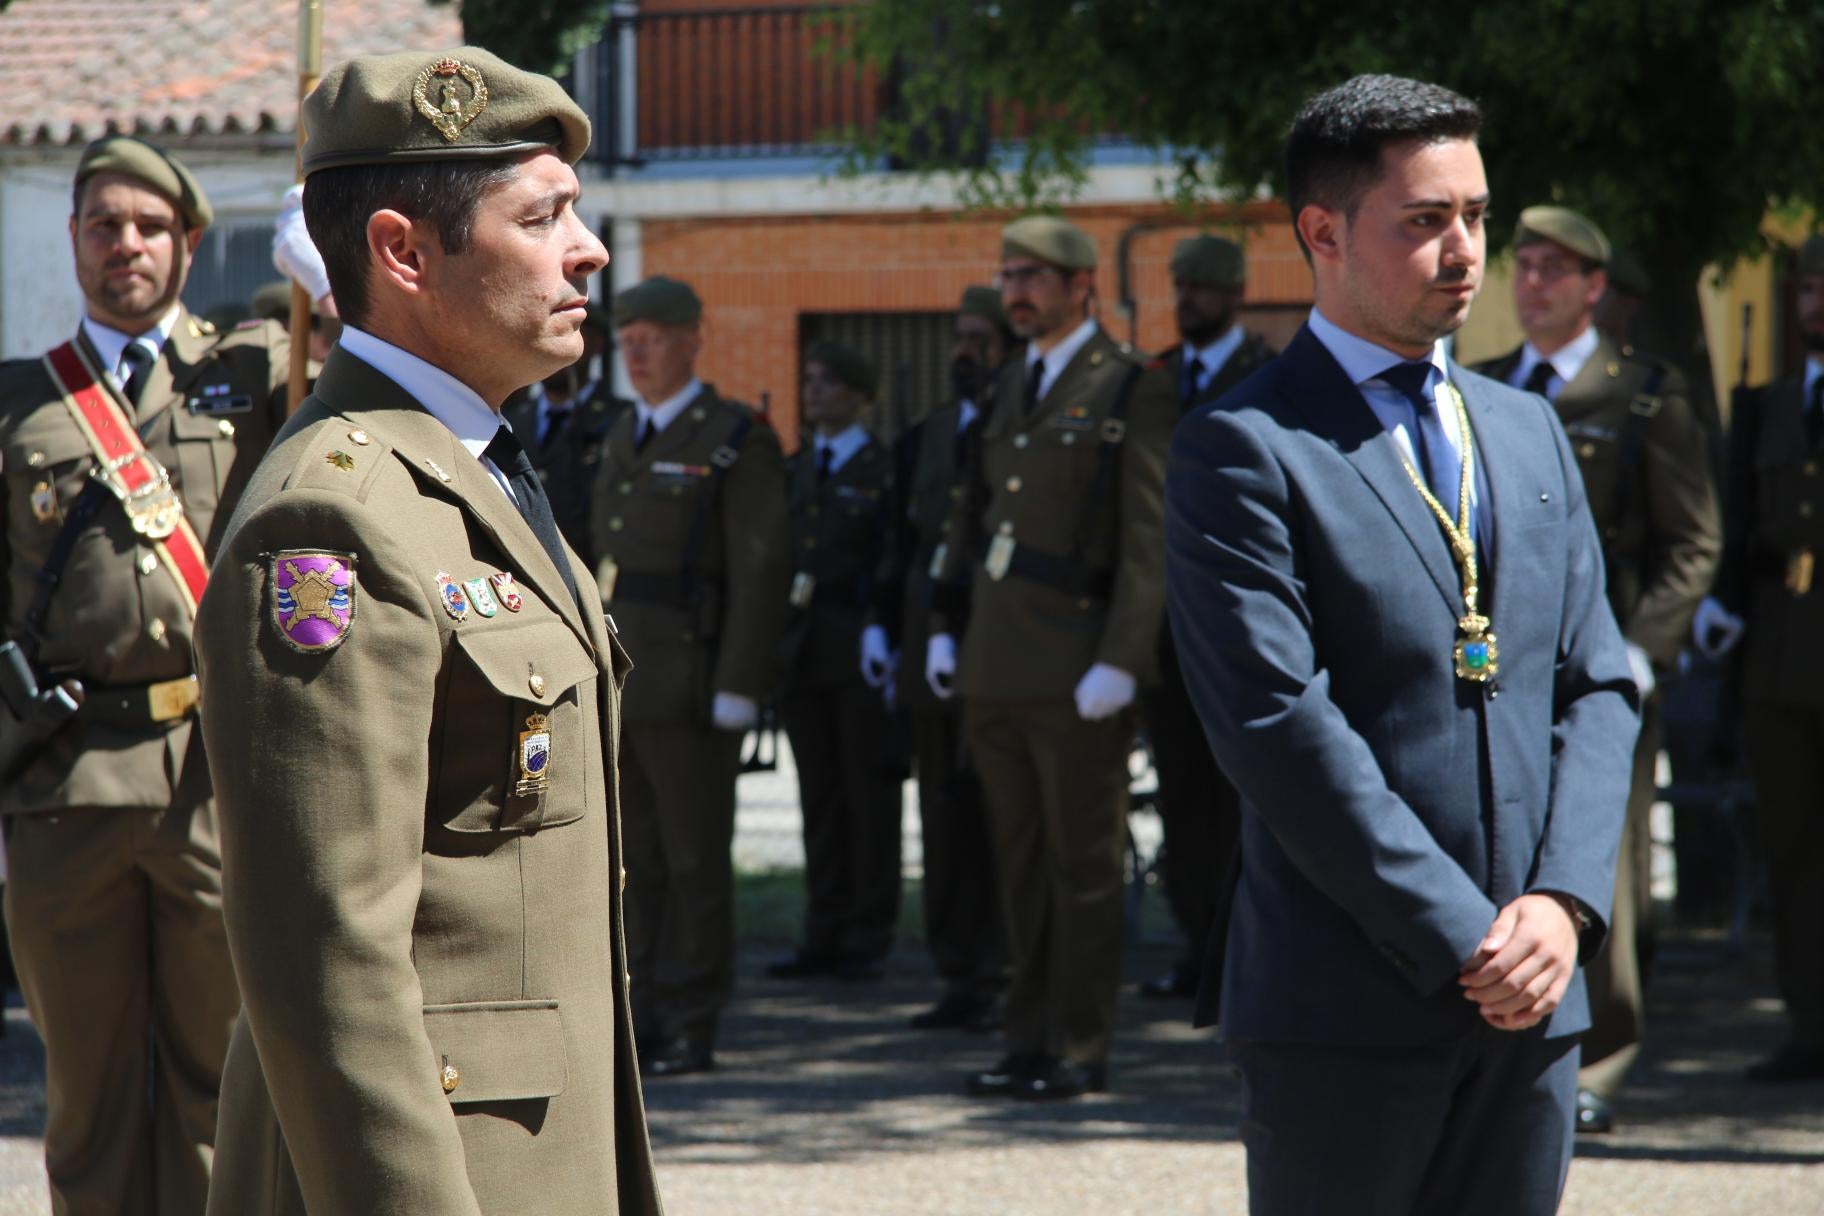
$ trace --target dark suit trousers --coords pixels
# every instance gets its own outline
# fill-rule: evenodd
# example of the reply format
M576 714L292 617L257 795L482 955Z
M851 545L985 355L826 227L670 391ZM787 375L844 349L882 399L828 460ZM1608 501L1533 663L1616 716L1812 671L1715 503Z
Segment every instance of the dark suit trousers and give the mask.
M1039 1052L1088 1064L1105 1061L1113 1035L1122 942L1129 747L1132 739L1132 716L1126 712L1100 722L1084 722L1069 700L1030 702L970 701L964 706L965 732L988 802L1013 971L1005 1000L1005 1032L1011 1052Z
M797 687L780 705L798 774L804 838L807 899L803 949L812 955L842 954L876 959L890 950L897 921L901 887L902 781L886 770L888 718L880 692L863 684L858 671L854 679L829 687Z
M1186 941L1180 966L1194 972L1201 966L1212 933L1226 932L1226 909L1222 903L1240 832L1240 796L1215 763L1204 732L1175 663L1162 664L1160 684L1145 699L1146 724L1158 780L1157 805L1164 833L1163 879L1168 903Z
M1773 910L1776 975L1779 992L1787 1007L1793 1045L1824 1052L1824 878L1824 754L1824 710L1751 701L1744 709L1743 736L1758 805L1761 833L1768 862Z
M910 714L917 770L923 853L923 907L927 946L947 993L967 998L991 995L1002 986L1006 959L991 838L979 777L963 753L962 716L959 708L920 709Z
M1556 1212L1570 1163L1578 1054L1574 1037L1546 1039L1479 1026L1456 1041L1422 1046L1305 1044L1235 1040L1229 1045L1244 1082L1244 1119L1240 1132L1245 1147L1252 1216L1545 1216Z
M623 844L628 874L624 904L632 1002L637 1034L714 1043L719 1015L732 993L734 979L735 911L731 851L741 734L688 723L627 723L623 725L620 769Z

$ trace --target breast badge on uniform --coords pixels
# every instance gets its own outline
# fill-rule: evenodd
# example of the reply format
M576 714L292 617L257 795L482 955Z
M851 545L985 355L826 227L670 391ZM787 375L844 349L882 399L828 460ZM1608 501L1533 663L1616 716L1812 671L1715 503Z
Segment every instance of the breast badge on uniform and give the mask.
M511 572L501 571L490 576L489 580L501 604L508 612L517 613L523 608L524 601L517 590L514 576Z
M548 788L551 758L551 739L548 717L541 713L533 713L526 718L524 730L519 735L519 777L512 792L516 796L537 795Z
M33 487L30 494L30 503L34 518L40 524L48 524L59 516L58 499L54 484L47 480L37 482Z
M463 581L463 586L475 611L483 618L491 618L499 612L500 604L492 592L488 579L483 576Z
M453 620L460 622L469 615L471 605L466 591L463 585L458 583L446 572L439 572L436 576L440 597L447 613Z
M273 619L281 638L292 648L305 654L331 651L344 641L351 629L355 606L355 555L311 550L282 550L270 556L273 588Z

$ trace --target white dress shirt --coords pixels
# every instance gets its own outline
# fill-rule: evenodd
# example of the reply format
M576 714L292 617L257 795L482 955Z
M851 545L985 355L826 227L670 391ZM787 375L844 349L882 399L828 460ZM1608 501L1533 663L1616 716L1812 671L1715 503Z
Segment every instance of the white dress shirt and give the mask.
M342 351L365 362L395 382L455 435L462 447L477 459L506 496L517 504L505 473L482 455L504 422L501 416L472 389L442 369L406 351L353 326L345 324L339 346Z
M1028 343L1025 360L1026 376L1030 378L1032 365L1042 360L1044 365L1038 396L1042 400L1067 365L1098 330L1098 323L1091 318L1084 321L1068 335L1048 351L1041 352L1035 342Z
M636 395L634 402L637 417L635 431L636 437L650 424L654 434L664 431L681 414L703 389L701 381L693 376L683 388L660 403L651 404Z
M127 347L136 341L150 346L155 356L160 354L174 329L180 314L180 307L174 304L152 329L135 337L102 324L85 315L81 325L82 330L100 358L104 370L114 377L115 387L124 390L126 370L121 367L122 358Z
M1184 364L1188 367L1193 359L1198 360L1201 365L1197 383L1192 388L1192 396L1203 392L1214 377L1239 348L1246 336L1245 330L1238 324L1234 324L1220 337L1200 348L1195 348L1186 343L1183 347Z
M965 398L960 401L959 414L955 429L956 433L960 434L968 428L978 416L979 410L972 399Z
M1600 333L1591 325L1574 339L1548 357L1542 356L1530 339L1525 345L1509 382L1513 387L1524 388L1535 367L1542 362L1548 362L1553 370L1552 378L1547 381L1546 392L1548 399L1576 378L1598 347Z
M839 470L858 452L867 444L868 436L866 431L859 423L855 423L833 437L816 436L817 459L821 462L822 452L827 449L831 452L830 469L832 474Z

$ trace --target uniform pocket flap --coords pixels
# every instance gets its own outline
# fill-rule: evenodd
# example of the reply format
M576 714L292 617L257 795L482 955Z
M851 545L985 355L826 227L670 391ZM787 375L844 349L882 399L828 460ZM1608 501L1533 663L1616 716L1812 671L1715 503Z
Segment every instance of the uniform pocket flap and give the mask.
M568 690L597 674L597 666L568 627L556 620L537 620L518 625L457 631L456 643L488 682L502 695L548 708L561 699Z
M453 1104L551 1098L563 1093L567 1084L567 1063L560 1010L555 1000L468 1003L425 1006L424 1017L440 1086Z

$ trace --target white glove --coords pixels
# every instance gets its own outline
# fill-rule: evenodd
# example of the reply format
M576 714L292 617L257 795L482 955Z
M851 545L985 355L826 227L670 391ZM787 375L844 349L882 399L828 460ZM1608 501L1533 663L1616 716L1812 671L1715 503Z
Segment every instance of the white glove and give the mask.
M878 625L868 625L861 635L860 668L865 683L871 688L879 689L884 687L896 665L895 658L890 652L884 629Z
M324 262L309 235L302 212L303 185L294 185L285 194L275 226L272 245L272 256L275 267L283 274L303 286L314 302L330 295L330 286Z
M953 637L948 634L935 634L928 638L925 671L926 681L934 694L941 700L948 700L954 694L953 681L956 669L956 649Z
M1094 664L1075 687L1074 698L1079 715L1086 721L1099 721L1112 716L1132 703L1136 693L1136 682L1134 676L1118 668L1102 663Z
M1723 657L1736 645L1745 629L1745 624L1741 618L1722 606L1714 597L1706 597L1700 604L1694 618L1692 630L1694 643L1701 654L1713 660Z
M750 729L758 722L758 704L754 699L736 694L719 691L715 694L712 709L712 720L715 728L726 731L745 731Z
M1641 646L1630 642L1626 644L1627 655L1631 672L1643 701L1652 694L1656 686L1656 680L1651 659Z

